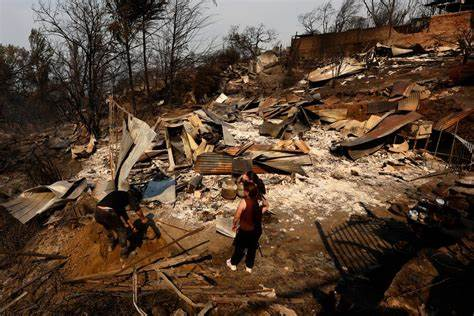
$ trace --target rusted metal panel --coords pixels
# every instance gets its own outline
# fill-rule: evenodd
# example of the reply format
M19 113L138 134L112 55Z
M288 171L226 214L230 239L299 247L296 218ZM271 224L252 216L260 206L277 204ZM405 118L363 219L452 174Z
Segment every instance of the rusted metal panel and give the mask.
M274 106L278 103L278 99L277 99L273 97L269 97L260 102L259 107L262 110L268 108L270 108Z
M264 121L262 125L259 127L259 131L260 135L266 136L270 136L274 138L279 138L284 132L288 125L288 123L284 122L277 124L272 123L267 121Z
M401 80L399 81L398 81L393 84L392 91L390 96L391 98L399 96L403 96L408 97L413 89L416 83L412 82L408 80Z
M260 144L252 144L250 147L246 148L241 153L249 151L251 152L258 151L270 151L281 152L299 154L304 154L304 152L300 150L284 149L283 148L277 149L272 145ZM245 146L249 144L246 144L241 147L230 147L225 149L224 152L229 155L232 156L238 156L242 148L247 147Z
M395 110L397 107L397 102L383 101L378 101L370 103L368 105L367 113L370 114L374 114Z
M294 163L290 161L284 161L269 160L265 161L257 161L254 163L258 164L263 165L263 168L267 169L269 172L274 171L274 173L279 173L281 172L289 174L296 173L306 176L306 175L301 165Z
M344 141L340 146L349 148L365 144L389 135L395 132L407 124L422 118L422 115L416 112L410 112L406 114L394 114L386 118L374 129L365 135L354 140Z
M368 156L376 152L382 148L384 144L382 142L381 144L377 144L373 146L366 148L356 148L348 149L347 153L351 159L356 160L363 157Z
M225 175L232 174L232 167L234 158L228 155L219 153L214 153L204 153L198 156L197 160L194 166L194 170L202 175ZM259 174L266 173L266 171L259 166L255 165L252 167L252 171Z
M232 164L232 169L234 174L242 174L253 169L253 163L252 159L248 158L238 157L233 159Z
M234 158L228 155L220 153L204 153L198 157L193 169L202 175L227 175L232 174ZM305 156L295 156L295 160L293 161L289 159L271 159L263 161L253 160L252 171L258 174L269 173L288 173L286 174L296 173L305 174L301 166L306 163L299 158Z
M398 106L398 110L401 111L415 111L418 109L420 101L420 93L418 92L412 92L408 98L403 99L399 101Z
M472 108L460 112L454 113L452 113L444 117L434 124L433 129L435 129L439 131L443 131L448 129L452 127L458 122L469 116L474 113L474 108Z

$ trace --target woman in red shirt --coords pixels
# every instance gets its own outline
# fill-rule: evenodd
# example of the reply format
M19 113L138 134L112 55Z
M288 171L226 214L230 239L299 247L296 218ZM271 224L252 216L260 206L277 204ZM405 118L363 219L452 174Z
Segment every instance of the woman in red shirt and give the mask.
M237 232L234 242L235 247L234 252L231 258L227 260L227 264L232 271L235 271L237 264L243 259L246 250L246 257L245 261L246 265L246 271L251 273L253 268L257 249L258 249L258 242L262 232L262 209L259 205L258 192L257 186L253 183L249 182L244 182L244 197L239 204L234 217L233 224L233 230ZM263 208L265 212L267 207Z

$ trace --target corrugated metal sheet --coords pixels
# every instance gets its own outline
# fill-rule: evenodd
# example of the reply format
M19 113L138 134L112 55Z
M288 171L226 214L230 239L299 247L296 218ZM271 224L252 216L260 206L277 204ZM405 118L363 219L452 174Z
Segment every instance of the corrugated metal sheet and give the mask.
M259 127L259 131L260 135L266 136L270 136L274 138L278 138L283 134L285 130L288 125L288 123L284 121L284 122L277 124L272 123L268 121L264 121L262 125Z
M156 133L150 128L148 124L134 117L129 116L127 121L124 121L123 133L120 148L119 158L117 162L117 166L115 172L115 186L120 190L127 190L128 186L126 180L133 166L139 159L144 152L151 146L152 142L156 136Z
M266 161L256 161L255 163L263 166L263 168L270 168L267 170L276 172L277 173L283 172L289 174L296 173L307 176L306 175L304 171L300 165L291 161L269 160Z
M397 102L383 101L378 101L370 103L368 105L367 113L370 114L374 114L395 110L397 107Z
M406 114L394 114L386 118L374 129L365 135L354 140L344 141L340 146L349 148L365 144L389 135L393 133L407 124L414 121L419 119L423 116L416 112L410 112Z
M474 108L470 109L455 113L452 113L444 117L434 124L433 129L435 129L439 131L443 131L452 127L458 122L469 116L474 113Z
M202 175L225 175L232 174L232 165L233 157L229 156L225 154L217 153L209 152L211 153L204 153L198 156L197 160L194 166L194 170ZM254 165L252 169L255 173L261 174L267 172L259 166Z
M75 182L61 181L55 183L49 186L41 186L27 190L15 199L2 204L11 214L14 217L24 224L36 216L51 208L56 207L65 203L70 200L73 200L80 196L87 186L87 182L84 178Z
M317 83L327 81L331 79L351 75L356 74L365 70L366 69L365 65L352 58L345 58L341 64L331 64L317 69L311 72L308 76L308 80L313 83Z
M403 96L408 97L410 94L415 85L415 83L408 80L401 80L399 81L398 81L393 84L392 91L390 96L391 98L399 96Z
M302 154L304 153L300 150L282 149L273 149L273 145L257 144L253 144L248 148L247 148L242 152L248 152L248 151L252 152L261 151L269 151L280 152L289 153ZM237 156L242 147L244 147L248 145L249 144L246 144L240 147L231 147L224 149L225 153L231 156Z
M399 101L398 106L398 110L401 111L416 111L418 108L420 100L420 93L418 92L412 92L408 98L403 99Z
M474 144L471 143L457 135L454 135L454 136L471 154L473 154L474 148Z
M366 148L362 148L348 149L348 154L351 159L356 160L363 157L368 156L376 152L383 147L384 143L380 143L382 144L377 144L373 146Z

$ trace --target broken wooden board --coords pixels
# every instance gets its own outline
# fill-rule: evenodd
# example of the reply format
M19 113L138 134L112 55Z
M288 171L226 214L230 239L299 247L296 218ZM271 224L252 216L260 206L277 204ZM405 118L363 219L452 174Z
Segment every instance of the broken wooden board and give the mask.
M365 133L369 132L370 131L376 127L382 120L382 117L375 115L371 115L367 121L365 121L364 128Z
M254 145L254 142L249 142L241 146L239 150L236 152L234 156L236 156L236 157L241 155L247 151L248 149Z
M315 111L315 113L319 116L321 121L329 123L333 123L337 121L343 120L347 118L347 112L348 112L347 108L345 109L323 109Z
M409 150L409 145L407 141L402 142L404 143L397 144L393 144L389 145L388 149L390 152L399 153L405 152Z
M183 125L184 124L174 124L166 126L165 131L165 137L166 145L168 150L169 162L169 170L172 171L178 168L187 167L192 165L193 157L192 151L190 146L188 137Z
M193 160L196 161L198 156L205 152L206 152L207 140L203 138L200 145L198 147L193 153Z

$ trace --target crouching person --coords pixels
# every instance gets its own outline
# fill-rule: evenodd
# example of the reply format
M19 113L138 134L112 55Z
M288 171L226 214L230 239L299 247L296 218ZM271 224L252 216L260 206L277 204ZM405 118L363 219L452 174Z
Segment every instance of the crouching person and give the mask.
M234 252L231 258L226 261L228 266L232 271L236 271L236 267L245 255L246 272L251 273L254 265L257 250L259 245L258 242L262 232L262 213L268 209L266 205L263 209L259 206L257 186L254 183L244 182L244 197L239 204L234 217L233 224L233 230L237 232L234 242Z
M129 191L121 191L117 190L110 193L98 202L95 213L95 220L105 228L110 242L109 250L112 251L118 243L121 248L120 255L122 259L128 257L131 251L131 243L132 235L138 231L127 214L127 210L132 210L138 215L139 219L146 229L150 226L154 231L156 236L159 237L160 233L153 221L144 216L139 204L142 197L140 191L133 189Z

